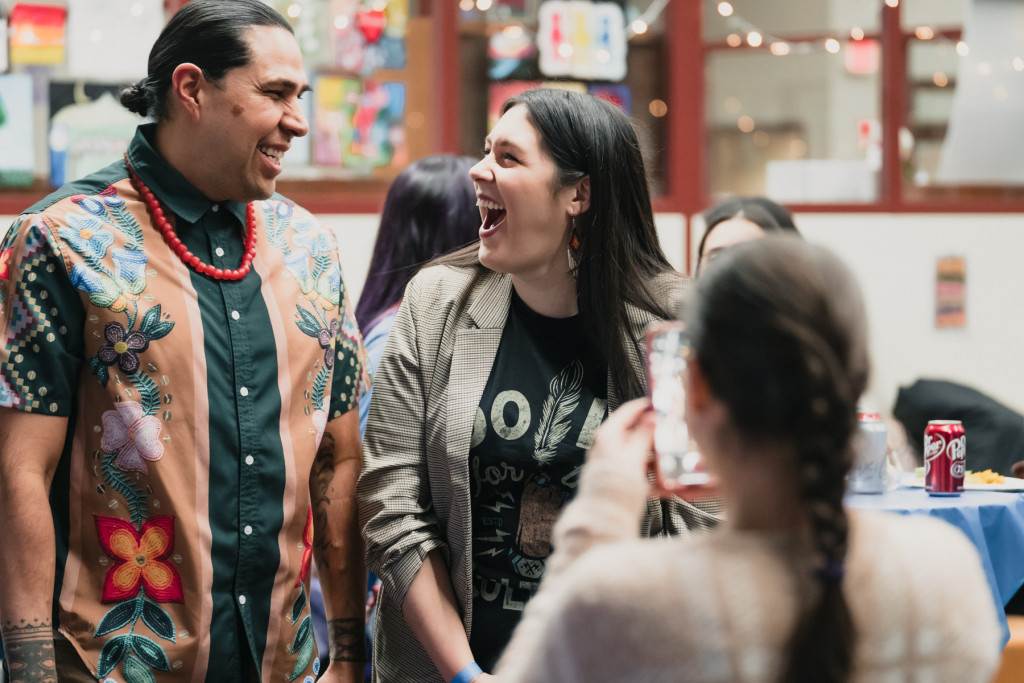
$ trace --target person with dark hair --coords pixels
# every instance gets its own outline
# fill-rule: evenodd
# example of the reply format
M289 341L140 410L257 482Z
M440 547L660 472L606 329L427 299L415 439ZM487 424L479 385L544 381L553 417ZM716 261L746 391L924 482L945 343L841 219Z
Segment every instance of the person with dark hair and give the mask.
M122 95L126 107L155 121L140 125L122 160L58 190L18 217L1 248L8 266L0 278L0 514L5 545L0 556L0 621L11 681L313 681L356 681L362 679L365 570L353 490L362 464L356 404L369 379L363 346L344 288L336 238L303 209L274 192L290 142L309 131L299 99L308 89L300 51L288 22L261 0L194 0L174 14L151 50L147 77ZM331 633L331 664L321 672L310 627L308 573L312 555L319 561Z
M553 521L575 492L585 450L608 411L646 391L643 367L644 330L650 322L668 318L686 281L668 264L657 238L642 158L633 128L622 110L597 98L556 89L536 89L506 101L501 118L486 139L483 159L471 169L479 208L479 241L421 271L409 283L378 369L364 444L365 467L356 489L369 566L381 579L373 654L376 681L485 681L544 572ZM663 503L651 497L641 526L645 534L679 533L716 524L715 503L703 510L679 500Z
M477 159L447 155L434 155L412 162L392 182L385 200L369 268L355 314L367 348L371 367L377 367L406 286L416 271L432 259L476 240L479 220L474 208L477 199L468 172ZM372 390L364 393L359 404L361 434L365 429Z
M788 209L764 197L737 197L720 202L704 212L705 230L698 247L698 272L723 249L741 242L762 237L767 234L775 232L786 232L799 235L799 232Z
M927 679L939 683L989 682L1000 659L1000 630L977 550L957 529L930 517L844 511L844 481L852 460L851 440L857 428L856 407L869 375L864 304L852 273L831 252L792 237L774 236L730 249L707 267L683 311L690 352L684 377L686 423L719 480L728 520L706 537L656 542L637 538L636 529L649 484L646 474L655 427L649 401L641 400L625 405L598 431L576 498L557 523L548 573L499 664L496 676L502 683L660 681L775 683L829 683Z

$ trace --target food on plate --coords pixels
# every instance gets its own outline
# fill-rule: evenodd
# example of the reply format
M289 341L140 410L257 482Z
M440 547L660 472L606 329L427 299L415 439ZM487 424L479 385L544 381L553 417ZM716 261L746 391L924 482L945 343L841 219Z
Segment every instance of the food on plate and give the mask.
M967 472L966 482L972 484L1001 484L1005 483L1005 477L1002 475L989 469L979 472Z

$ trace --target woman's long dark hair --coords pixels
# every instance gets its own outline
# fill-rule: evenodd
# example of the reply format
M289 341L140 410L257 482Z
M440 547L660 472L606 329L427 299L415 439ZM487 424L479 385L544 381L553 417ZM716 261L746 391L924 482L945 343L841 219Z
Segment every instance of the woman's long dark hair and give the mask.
M580 242L576 287L578 309L582 325L604 357L622 400L641 396L645 385L630 365L625 344L631 343L626 307L627 302L665 319L672 316L650 293L647 283L656 275L674 271L664 255L656 231L645 168L637 136L627 116L618 107L593 96L563 90L542 88L526 91L504 102L502 115L514 106L524 106L540 137L543 150L553 158L556 168L555 186L559 189L588 176L590 184L590 209L576 217L575 226ZM442 261L456 266L480 263L474 246Z
M231 69L247 66L253 59L246 38L246 30L256 26L278 27L293 33L292 28L282 16L261 0L191 0L175 13L159 35L149 54L147 77L121 92L120 101L129 110L142 116L152 115L159 121L167 116L166 97L174 70L181 64L192 63L201 68L205 77L212 82L218 81Z
M856 406L868 378L865 312L859 289L850 271L831 252L792 237L771 236L734 246L710 263L700 279L684 317L693 352L713 395L727 406L733 427L747 440L774 439L793 444L796 455L794 472L813 535L820 594L800 615L778 680L787 683L843 683L851 672L855 633L841 583L847 547L848 521L842 503L846 475L852 463L851 439L857 427Z
M356 310L356 320L365 335L384 314L401 300L405 287L418 268L431 259L473 241L477 237L480 221L473 184L468 171L476 162L475 158L437 155L418 160L408 165L392 182L386 198L368 272Z

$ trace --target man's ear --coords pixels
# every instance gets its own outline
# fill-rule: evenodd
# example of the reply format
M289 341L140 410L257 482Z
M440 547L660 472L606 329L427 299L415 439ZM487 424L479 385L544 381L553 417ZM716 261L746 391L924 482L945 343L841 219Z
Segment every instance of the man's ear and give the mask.
M589 174L576 182L575 191L572 200L574 211L573 215L579 215L586 212L589 208L590 204L590 185Z
M177 66L172 75L169 95L176 107L182 110L191 118L198 117L200 105L200 92L207 82L201 69L193 63L184 63Z

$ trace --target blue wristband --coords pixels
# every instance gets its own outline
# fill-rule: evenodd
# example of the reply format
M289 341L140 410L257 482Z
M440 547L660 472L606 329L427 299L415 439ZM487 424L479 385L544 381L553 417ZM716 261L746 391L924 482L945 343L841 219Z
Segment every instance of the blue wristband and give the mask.
M469 683L479 675L483 673L482 668L474 661L467 665L451 679L450 683Z

